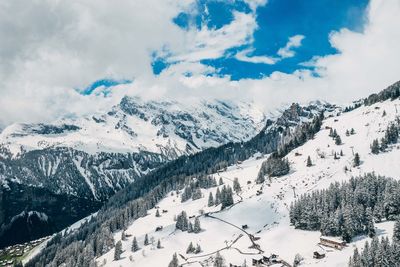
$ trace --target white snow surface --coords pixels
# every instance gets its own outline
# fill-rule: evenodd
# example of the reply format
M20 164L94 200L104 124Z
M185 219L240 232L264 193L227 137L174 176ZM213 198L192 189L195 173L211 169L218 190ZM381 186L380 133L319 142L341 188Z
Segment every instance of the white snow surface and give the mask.
M133 152L146 151L163 154L171 151L180 155L186 152L188 142L192 147L190 153L199 151L204 148L220 145L227 142L247 140L259 132L264 125L266 117L262 109L251 103L243 102L200 100L196 102L185 103L169 101L159 102L147 101L137 98L125 97L120 104L112 108L109 112L96 114L92 116L73 118L64 118L48 124L36 124L16 123L9 126L0 133L0 145L5 146L15 156L25 151L55 147L68 147L94 154L100 152ZM42 133L43 129L54 128L62 128L66 126L79 127L75 129L66 129L60 132L50 132Z
M219 212L220 206L210 208L206 206L210 190L215 195L216 187L202 191L204 197L198 200L181 203L180 198L175 192L170 194L158 204L160 210L169 210L159 218L155 217L156 209L149 210L148 215L133 222L126 231L129 236L127 241L122 241L124 250L121 260L113 261L114 249L97 259L99 266L168 266L174 252L178 254L179 263L185 266L212 266L211 258L218 249L225 259L227 265L232 264L241 265L245 259L249 267L252 260L260 258L262 254L268 256L273 253L292 265L295 254L300 253L304 258L303 266L346 266L356 246L360 251L368 237L358 236L341 251L318 246L320 232L299 230L290 225L288 207L293 200L301 194L314 190L328 187L333 182L347 180L353 176L371 172L399 179L400 169L400 152L399 145L391 146L388 152L373 155L370 151L370 145L374 139L383 137L384 131L390 122L400 115L397 110L400 100L376 103L372 106L362 107L347 113L325 119L321 130L314 138L287 155L292 170L288 175L267 181L262 185L258 185L254 182L261 165L268 155L261 157L257 155L242 163L228 168L225 172L214 174L217 180L222 177L225 183L232 185L233 178L238 177L243 191L234 197L235 205L229 209ZM184 209L189 216L199 216L203 231L198 234L183 232L175 229L174 217ZM378 236L392 236L393 222L383 222L376 225ZM248 236L239 228L245 224L249 225L246 232L260 238L256 242L264 252L260 255L258 250L250 248L251 242ZM336 129L344 144L337 146L329 135L328 126ZM190 241L200 245L203 251L199 254L185 254ZM141 250L131 253L131 246L134 235L138 240ZM351 165L356 152L360 154L362 165L355 168ZM327 257L318 260L313 258L313 252L323 250ZM155 242L151 245L144 246L143 241L146 233ZM313 162L313 167L305 167L308 154ZM333 153L342 151L344 155L339 159L334 159ZM354 135L346 136L345 131L352 128L356 131ZM160 239L163 249L156 249L156 243ZM121 240L121 232L115 235L115 241ZM204 213L212 212L212 217L202 215L201 209ZM155 232L156 226L163 226L163 230ZM382 117L384 109L387 115ZM222 218L225 222L215 218ZM349 169L346 173L345 166ZM257 191L263 192L257 195ZM325 157L321 158L322 153Z

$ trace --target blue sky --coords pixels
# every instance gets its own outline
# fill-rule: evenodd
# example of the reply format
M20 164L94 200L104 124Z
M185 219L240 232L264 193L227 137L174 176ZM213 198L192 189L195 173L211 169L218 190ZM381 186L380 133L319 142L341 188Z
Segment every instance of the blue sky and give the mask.
M255 16L258 27L252 35L253 40L247 43L227 49L221 57L199 60L203 64L216 68L219 75L230 75L233 80L239 80L243 78L251 78L258 79L269 75L276 70L286 73L291 73L298 69L304 69L304 63L309 61L314 57L337 53L329 41L329 34L342 28L347 28L353 31L363 32L364 15L368 0L349 0L345 1L327 0L269 0L267 4L258 7L255 12ZM173 20L179 27L187 31L192 29L199 30L203 27L210 29L218 29L234 21L233 12L249 13L253 12L244 1L209 1L199 0L190 12L181 12ZM274 64L256 63L239 60L234 56L243 51L250 51L246 55L251 57L258 56L276 57L279 50L287 44L289 38L298 35L302 36L301 45L291 49L296 55L278 60ZM168 62L168 56L155 58L153 62L153 70L155 74L159 74L171 64L176 64L180 61Z

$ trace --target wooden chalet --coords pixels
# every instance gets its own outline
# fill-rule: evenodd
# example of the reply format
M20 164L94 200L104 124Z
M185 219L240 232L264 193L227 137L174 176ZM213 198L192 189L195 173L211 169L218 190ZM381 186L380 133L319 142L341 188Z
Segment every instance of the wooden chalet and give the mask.
M319 245L320 244L324 246L334 248L340 250L342 250L345 246L346 248L346 242L337 238L331 237L321 236Z

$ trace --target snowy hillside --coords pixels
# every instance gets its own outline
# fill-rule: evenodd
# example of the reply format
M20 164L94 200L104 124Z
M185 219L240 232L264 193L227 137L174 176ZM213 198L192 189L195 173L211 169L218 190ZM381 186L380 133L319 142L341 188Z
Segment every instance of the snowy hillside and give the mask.
M217 146L229 142L236 142L250 139L261 130L265 123L265 116L262 110L251 103L213 100L215 101L198 100L194 102L185 103L169 101L146 101L132 97L124 97L119 104L106 113L81 118L63 119L50 124L14 124L6 128L0 135L0 143L11 151L14 155L25 151L57 147L67 147L93 154L100 152L107 152L120 153L145 151L160 154L168 158L175 158L183 154L193 153L208 147Z
M255 183L260 168L267 156L256 155L250 159L230 167L225 171L213 174L217 182L221 178L225 185L233 186L234 179L238 178L242 191L234 196L235 205L222 211L220 205L208 207L208 197L211 191L215 197L217 188L222 189L223 185L215 186L208 189L201 189L202 198L181 203L182 192L172 192L158 204L160 217L156 216L157 208L150 209L147 216L137 219L125 231L126 236L122 242L122 254L120 260L114 260L115 248L96 260L100 266L167 266L174 253L178 254L179 263L188 266L211 266L217 251L224 257L227 265L231 263L240 266L245 260L250 267L252 259L259 259L263 255L268 256L276 254L291 265L297 252L305 258L302 264L309 266L346 266L355 246L361 249L369 238L364 236L357 237L341 251L318 245L321 232L297 230L289 224L289 205L300 195L318 189L327 188L332 182L348 180L353 176L371 172L399 179L400 169L398 162L400 155L400 145L390 145L386 152L376 155L371 153L370 146L374 139L382 138L388 125L399 117L400 99L361 107L343 114L325 119L321 129L313 139L292 151L287 155L290 165L290 173L281 177L268 179L262 184ZM196 234L175 230L175 217L184 210L194 224L194 215L200 219L202 231ZM383 222L376 224L378 236L392 236L393 222ZM342 143L338 146L329 135L331 127L340 135ZM201 253L186 253L190 242L201 247ZM324 259L313 259L313 251L321 251L327 254ZM361 164L357 167L353 167L355 153L360 154ZM135 236L140 248L137 252L132 252L131 247ZM151 244L144 246L144 240L147 233ZM114 236L115 241L121 240L121 231ZM306 167L308 155L312 162L312 166ZM157 248L157 240L160 240L161 248ZM159 231L155 231L159 226L164 227Z

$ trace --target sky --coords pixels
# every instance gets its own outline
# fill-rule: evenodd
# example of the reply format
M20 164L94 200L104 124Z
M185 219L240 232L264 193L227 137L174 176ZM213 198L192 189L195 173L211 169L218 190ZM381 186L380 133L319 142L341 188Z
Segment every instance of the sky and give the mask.
M0 4L0 129L14 122L49 122L58 118L79 116L103 111L118 103L124 95L135 95L147 99L173 99L186 101L201 98L212 98L250 101L268 111L293 102L305 102L318 99L338 103L347 103L380 90L400 79L400 15L400 1L396 0L228 0L82 0L78 1L44 0L2 0Z

